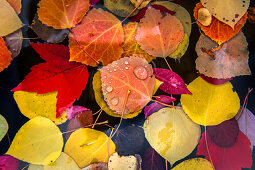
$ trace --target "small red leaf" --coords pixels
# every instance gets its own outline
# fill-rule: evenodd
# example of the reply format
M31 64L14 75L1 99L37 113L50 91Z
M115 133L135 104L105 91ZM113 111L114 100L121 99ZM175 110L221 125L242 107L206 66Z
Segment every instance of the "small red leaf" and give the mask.
M73 118L78 114L81 112L85 111L89 111L90 110L86 108L81 106L72 106L69 108L67 108L67 119L69 120Z
M154 74L157 79L163 82L163 83L159 88L163 91L164 91L169 94L192 94L187 88L184 82L180 76L172 71L168 70L169 69L154 68Z
M232 80L234 78L220 79L214 78L205 76L205 75L198 72L198 73L200 76L201 77L206 81L209 83L216 85L220 85Z
M156 100L163 103L168 104L171 102L177 100L175 98L165 95L158 95L160 96L156 96Z
M0 156L0 170L14 170L18 169L19 165L19 160L9 155L4 155Z
M149 170L162 170L166 169L164 167L164 160L165 162L164 158L163 158L151 147L149 147L145 152L142 158L143 162L142 160L142 169Z

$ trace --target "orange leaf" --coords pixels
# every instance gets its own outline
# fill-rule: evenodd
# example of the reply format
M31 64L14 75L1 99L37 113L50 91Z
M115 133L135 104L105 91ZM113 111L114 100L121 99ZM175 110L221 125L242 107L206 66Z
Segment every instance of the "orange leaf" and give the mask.
M12 59L11 57L11 53L6 46L5 42L1 36L0 38L0 72L2 71L9 66Z
M143 50L147 52L147 53L156 57L166 57L173 53L177 48L179 44L180 43L181 43L184 37L184 32L182 24L179 19L167 13L163 16L160 11L149 7L146 11L144 18L141 19L137 29L135 38Z
M8 3L13 7L17 14L20 14L21 10L21 0L7 0Z
M72 34L69 34L70 61L80 62L87 65L94 66L98 65L98 61L101 61L105 66L111 62L120 58L123 51L122 46L123 41L124 43L124 32L120 21L112 14L101 9L92 9L82 21L78 26L72 29Z
M210 25L209 26L205 26L201 24L201 23L197 21L197 24L200 26L202 31L213 40L217 42L220 45L225 42L232 38L234 36L241 30L245 23L247 19L247 11L246 13L237 23L234 28L234 30L228 25L220 21L213 16L212 15L212 20ZM201 3L197 3L195 8L194 9L194 16L196 20L198 19L198 11L200 8L204 8L202 4Z
M81 21L83 17L89 9L90 4L88 0L41 0L38 5L39 6L38 11L39 20L45 25L54 27L56 29L62 29L69 28L73 27Z
M139 45L136 41L135 38L135 34L138 24L137 22L130 22L124 26L124 41L123 48L124 52L123 52L122 56L137 56L145 58L148 62L149 62L154 59L156 59L156 57L154 57L148 54L143 50L141 49Z

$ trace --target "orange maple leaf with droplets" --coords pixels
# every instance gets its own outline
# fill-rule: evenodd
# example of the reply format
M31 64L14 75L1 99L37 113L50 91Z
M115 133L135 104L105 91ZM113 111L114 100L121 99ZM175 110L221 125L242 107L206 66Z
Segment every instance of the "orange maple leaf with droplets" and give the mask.
M6 46L5 42L1 36L0 38L0 72L2 71L10 65L12 59L11 57L11 53Z
M245 23L247 19L247 11L246 13L237 23L234 28L234 30L228 25L220 21L213 16L212 15L212 20L210 25L208 26L204 26L199 22L197 21L197 23L201 28L202 31L213 40L217 42L220 45L225 42L232 38L234 36L241 30ZM200 8L204 8L202 4L203 3L198 3L194 9L194 16L196 20L198 19L198 11Z
M41 0L38 5L39 6L38 11L38 16L40 21L48 26L52 26L56 29L62 29L69 28L73 27L80 22L86 13L89 9L90 5L89 0Z
M131 56L133 57L125 57L110 64L106 66L99 70L101 74L102 89L104 97L104 99L107 103L110 109L121 115L124 114L128 114L133 113L142 109L151 99L153 94L155 83L155 78L153 74L153 70L151 65L143 58L137 57ZM128 90L130 92L128 95Z
M123 52L122 56L137 56L145 58L148 62L149 62L154 59L156 59L156 57L154 57L148 54L143 50L141 49L139 45L136 41L135 38L135 34L138 24L137 22L130 22L124 26L124 41L123 48L124 52Z
M72 33L69 36L70 61L82 62L81 63L92 66L96 66L100 60L104 66L120 58L123 51L122 46L123 41L124 43L124 33L123 28L120 21L112 14L108 12L101 9L92 9L78 26L72 29Z

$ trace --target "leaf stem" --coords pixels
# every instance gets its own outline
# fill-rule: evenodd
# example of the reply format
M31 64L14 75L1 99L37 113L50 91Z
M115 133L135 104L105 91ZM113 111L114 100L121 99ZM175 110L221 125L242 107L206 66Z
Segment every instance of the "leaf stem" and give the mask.
M169 107L174 108L182 109L182 107L170 105L163 103L153 99L150 100L153 101L165 106Z
M164 59L166 63L169 68L170 71L172 71L172 70L165 56Z

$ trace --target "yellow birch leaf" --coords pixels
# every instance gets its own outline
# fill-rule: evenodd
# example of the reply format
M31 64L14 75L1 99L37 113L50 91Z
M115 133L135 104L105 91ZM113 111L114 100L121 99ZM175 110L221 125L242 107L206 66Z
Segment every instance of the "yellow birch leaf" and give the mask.
M207 82L200 77L199 77L193 81L187 86L188 90L192 93L192 95L181 94L181 104L185 113L195 122L201 125L208 126L217 125L224 121L233 118L237 114L240 107L240 100L236 92L233 92L233 87L230 82L220 85L214 85Z
M10 147L6 154L10 155L18 159L32 164L45 165L49 164L57 159L60 155L62 150L63 144L63 139L62 134L58 127L50 120L46 118L42 117L35 117L23 125L17 133L15 137L12 142Z
M194 158L186 160L175 166L172 170L214 170L213 165L207 160L203 158Z

